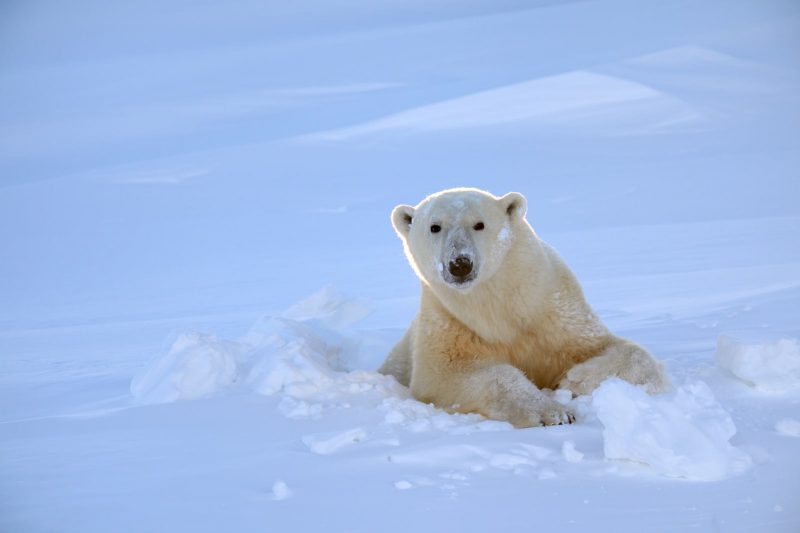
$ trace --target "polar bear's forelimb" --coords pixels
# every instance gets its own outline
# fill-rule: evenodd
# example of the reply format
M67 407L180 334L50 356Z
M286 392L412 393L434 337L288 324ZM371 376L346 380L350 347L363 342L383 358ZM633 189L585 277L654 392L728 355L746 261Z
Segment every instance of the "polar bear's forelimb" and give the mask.
M517 427L526 427L563 424L572 422L574 417L568 409L550 398L540 390L517 368L509 364L486 364L474 367L466 372L439 374L440 379L445 379L448 383L438 383L436 393L431 399L434 403L450 411L467 413L476 412L495 420L507 420ZM412 381L412 390L415 396L424 398L428 396L423 388ZM447 391L446 396L441 393Z
M652 357L647 350L636 344L625 339L617 338L599 354L571 368L559 384L559 388L570 390L576 395L589 394L604 380L610 377L617 377L643 387L650 395L667 391L669 383L663 364Z

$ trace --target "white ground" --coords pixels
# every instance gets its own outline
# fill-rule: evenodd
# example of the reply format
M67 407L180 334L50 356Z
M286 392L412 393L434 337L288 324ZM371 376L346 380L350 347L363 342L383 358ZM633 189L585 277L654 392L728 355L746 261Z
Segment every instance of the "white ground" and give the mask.
M518 531L536 529L620 531L800 531L800 178L800 6L784 1L565 2L393 0L368 8L357 2L118 2L83 0L69 4L12 2L0 6L0 347L0 531ZM664 397L650 398L621 382L606 382L594 396L573 400L580 416L574 425L520 430L473 415L450 415L412 400L405 389L374 371L416 311L418 287L387 218L393 204L414 203L430 192L459 184L527 195L531 223L573 266L592 304L612 329L649 347L668 366L675 388Z

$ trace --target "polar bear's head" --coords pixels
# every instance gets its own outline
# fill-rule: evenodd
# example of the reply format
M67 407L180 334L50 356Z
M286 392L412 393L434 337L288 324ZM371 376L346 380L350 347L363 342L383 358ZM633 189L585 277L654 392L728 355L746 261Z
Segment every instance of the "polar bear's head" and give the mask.
M476 284L489 279L495 274L505 258L518 224L523 221L526 210L526 200L521 194L513 192L499 198L478 189L451 189L429 196L416 206L400 205L392 211L392 224L404 243L406 254L420 279L429 285L442 286L466 291Z

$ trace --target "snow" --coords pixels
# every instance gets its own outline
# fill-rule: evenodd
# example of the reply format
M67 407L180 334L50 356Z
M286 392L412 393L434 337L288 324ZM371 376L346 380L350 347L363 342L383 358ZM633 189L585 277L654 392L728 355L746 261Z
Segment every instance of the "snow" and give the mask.
M510 237L510 231L509 229L505 224L500 230L498 233L497 238L498 241L503 242L507 241Z
M513 124L519 122L540 129L541 133L557 131L566 125L583 130L594 130L595 134L628 135L634 132L648 131L654 133L665 127L685 127L702 122L702 115L686 103L643 85L631 81L592 72L577 71L533 80L428 105L344 129L312 134L306 140L317 141L344 141L370 135L393 133L398 134L453 129L459 130Z
M367 436L366 432L361 428L356 428L341 433L337 433L333 435L312 435L304 436L302 440L313 453L321 455L326 455L337 452L346 447L363 441Z
M800 527L797 351L800 296L800 206L797 201L800 135L799 5L778 0L729 2L602 0L579 2L393 0L368 6L346 0L322 2L106 2L78 0L66 7L56 2L16 2L0 8L0 243L0 530L17 532L194 531L388 531L490 530L525 531L535 527L563 531L799 531ZM641 343L664 361L676 388L657 398L613 380L586 398L554 393L578 413L572 425L521 430L474 415L453 415L413 399L406 388L374 372L414 317L420 288L389 221L392 208L449 187L471 187L526 195L529 221L574 270L592 307L612 331Z
M306 299L293 305L282 314L286 318L298 321L316 321L330 328L343 328L356 323L371 313L367 305L363 302L343 298L334 288L329 286L324 288Z
M238 347L228 343L221 342L209 335L196 333L181 335L174 343L168 353L143 374L134 378L131 387L132 395L145 403L152 403L204 397L212 394L231 385L236 379L236 352Z
M348 337L347 331L332 329L356 323L368 312L361 302L344 299L331 287L325 288L297 303L277 317L263 316L242 339L221 341L212 336L197 333L181 335L164 355L156 360L132 380L131 389L133 396L143 403L160 403L209 396L237 386L245 387L262 394L274 394L285 390L288 401L321 394L334 385L347 359L357 362L363 339ZM304 403L283 404L293 417L309 409L315 413L319 406L309 406ZM344 380L344 391L357 389L360 376Z
M288 498L292 495L292 492L284 481L278 479L273 485L272 489L273 499L277 501L284 500Z
M562 454L565 460L571 463L578 463L582 461L584 454L576 450L574 442L570 441L565 441L562 446Z
M716 481L743 472L751 463L750 456L729 443L737 430L730 416L717 401L708 386L701 381L688 383L667 396L649 396L642 390L628 383L615 379L604 382L592 395L598 418L603 425L604 454L607 458L634 461L646 464L662 475L701 481Z
M787 418L778 421L775 425L775 429L779 434L787 436L796 437L800 437L800 421L795 419Z
M394 485L398 490L407 490L413 488L413 484L405 480L402 480L395 482Z
M717 341L717 348L715 356L718 365L742 381L753 387L767 391L786 391L800 388L800 345L796 339L780 339L773 343L755 344L745 344L725 336L720 336Z
M407 390L382 375L350 369L362 342L357 335L338 328L352 328L369 314L367 304L349 299L329 286L293 305L279 317L262 317L240 341L223 341L201 334L181 335L163 357L155 361L131 382L132 394L144 403L176 401L214 395L240 383L256 393L282 396L277 410L290 419L319 418L332 409L350 408L354 402L383 413L383 421L370 433L364 426L301 436L302 443L315 455L329 455L344 452L368 442L383 446L400 446L405 433L427 433L433 430L462 435L476 430L510 431L510 424L483 420L477 416L448 414L411 399ZM603 448L606 459L639 462L664 476L699 481L716 481L740 474L752 465L751 456L729 443L736 432L734 422L704 381L687 382L669 395L651 397L641 389L620 380L609 380L594 392L590 403L603 427ZM772 361L771 372L761 371L773 380L791 370L797 351L797 341L780 341L774 346L745 347L746 356L737 355L743 348L720 336L716 357L721 366L732 369L765 368L764 357ZM551 453L542 448L521 451L495 453L468 446L446 448L452 467L515 469L523 465L534 467ZM429 450L419 457L407 453L393 454L393 463L443 463ZM566 463L580 463L585 458L571 439L563 441L560 451ZM775 425L778 433L793 434L792 420L784 420ZM572 402L568 391L557 391L553 397L564 404ZM485 465L474 461L451 461L465 454L483 458Z

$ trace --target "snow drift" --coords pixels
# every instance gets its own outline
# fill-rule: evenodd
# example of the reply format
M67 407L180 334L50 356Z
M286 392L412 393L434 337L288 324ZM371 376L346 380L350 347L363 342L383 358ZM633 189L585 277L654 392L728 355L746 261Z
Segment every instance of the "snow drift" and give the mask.
M245 387L259 393L268 395L283 392L292 397L305 397L318 393L339 379L343 379L347 363L358 359L362 341L345 330L369 313L367 308L357 301L344 298L331 288L326 288L293 306L280 316L261 318L244 337L235 341L219 340L215 336L199 333L181 334L168 351L132 380L131 393L141 404L162 403L210 396L235 387Z

